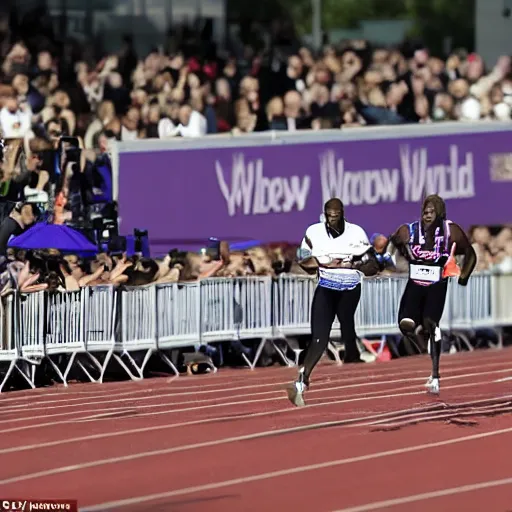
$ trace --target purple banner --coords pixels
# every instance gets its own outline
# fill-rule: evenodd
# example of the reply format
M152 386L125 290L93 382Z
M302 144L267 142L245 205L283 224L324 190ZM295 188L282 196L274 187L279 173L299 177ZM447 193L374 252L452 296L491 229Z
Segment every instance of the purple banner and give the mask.
M171 150L119 154L119 203L122 234L130 234L134 228L148 229L152 250L160 254L174 247L186 249L201 247L212 236L232 242L251 239L267 242L284 241L300 243L307 226L319 220L324 202L331 197L340 197L345 205L347 219L364 227L369 236L375 232L389 234L401 224L418 219L423 194L438 193L447 201L448 218L467 228L474 224L499 224L512 222L512 131L503 132L320 143L285 144L234 148Z

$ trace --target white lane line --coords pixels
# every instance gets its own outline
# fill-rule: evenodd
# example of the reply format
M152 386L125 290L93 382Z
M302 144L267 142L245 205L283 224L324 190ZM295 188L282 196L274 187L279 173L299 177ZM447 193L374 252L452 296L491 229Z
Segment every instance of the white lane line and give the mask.
M269 415L269 411L268 412L254 413L224 416L174 423L116 431L45 442L27 445L23 445L0 449L0 455L45 448L78 442L89 442L102 439L145 433L197 425L229 421L250 419ZM439 402L424 407L416 413L416 408L394 410L389 412L352 417L345 420L340 420L339 426L347 425L354 428L365 426L373 426L391 420L402 420L418 419L436 413L442 414L446 409ZM460 410L466 406L477 406L482 403L488 403L490 399L481 399L468 402L462 402L455 405ZM379 395L374 398L392 398L392 395ZM512 399L512 394L495 400L503 400ZM288 408L273 412L288 412L295 409ZM320 407L325 404L315 404ZM355 397L347 399L353 401ZM411 388L402 388L403 391ZM493 407L499 407L498 403ZM394 396L404 396L404 394ZM451 411L452 415L456 411Z
M264 413L255 413L216 417L177 423L132 429L79 437L48 442L0 449L0 455L5 454L50 447L65 444L77 442L87 442L95 440L156 431L218 422L253 418L268 415L268 411ZM396 414L406 417L407 412L413 411L415 409L402 409L402 410L350 418L346 420L340 420L340 425L349 424L359 421L375 420L385 418L394 418ZM439 407L437 404L429 407L430 411L434 408ZM286 411L290 411L289 407Z
M20 409L30 414L34 411L39 410L46 410L88 406L93 405L109 404L123 402L155 400L168 397L197 396L196 402L200 401L199 396L203 394L207 395L216 394L228 394L235 391L254 389L255 385L249 385L245 384L241 386L225 387L212 390L208 389L201 393L196 391L182 392L175 392L171 390L165 393L156 394L146 397L133 397L117 398L113 399L108 397L104 400L96 401L84 402L73 404L56 405L45 407L38 407L44 403L36 403L37 407L29 407L25 405L10 406L2 409L2 413L17 413ZM286 385L290 383L291 379L286 380L276 381L268 383L257 383L257 388L278 388ZM321 386L334 384L337 382L342 382L346 380L346 375L338 373L335 378L320 381L316 386L320 388ZM369 386L372 384L368 382L368 376L359 376L350 381L356 383L348 385L348 387ZM246 396L253 395L260 395L277 392L272 390L253 393L247 393ZM393 376L411 376L411 371L399 372ZM482 365L466 368L459 371L465 371L471 369L483 369ZM418 370L412 373L420 373L425 374L425 371ZM401 382L401 379L391 381L391 383ZM316 393L322 389L315 389ZM361 381L363 384L356 384ZM420 380L423 378L416 378ZM379 383L378 381L371 381Z
M456 444L512 433L512 428L508 428L446 440L373 453L343 459L339 459L326 462L296 467L228 480L174 490L167 492L158 493L99 504L93 506L81 508L81 512L91 512L113 510L128 506L164 499L207 491L264 480L297 474L377 459Z
M184 412L221 407L229 404L223 403L219 403L175 410L143 412L137 414L137 418L148 416L155 416L168 414L172 414L176 412ZM443 381L471 378L482 376L490 375L510 370L496 370L498 371L484 372L444 377ZM230 402L229 405L233 405L262 402L283 401L287 400L286 396L280 395L279 397L273 398L266 398L246 401ZM424 382L424 378L415 378L413 379L402 379L394 381L384 381L371 383L371 387L375 387L382 384L403 384L405 382L416 381ZM366 383L356 385L344 385L326 388L316 391L321 393L343 389L365 387ZM309 398L309 407L328 404L344 403L352 400L337 400L319 404L311 404L311 400L323 400L331 397L320 397L316 398ZM480 384L493 384L489 381L484 381L459 386L443 387L443 390ZM371 392L366 392L360 395L364 397L371 397L376 394L381 393L386 390ZM402 389L416 389L416 386L410 386ZM308 397L316 390L312 389L308 391ZM421 394L425 395L425 389L421 391L413 394ZM256 392L245 396L257 396ZM141 406L137 409L147 408L147 406ZM381 396L397 396L393 394ZM176 404L170 404L165 406L168 407ZM43 416L44 419L49 416Z
M399 498L369 503L364 505L340 509L335 512L367 512L416 502L421 501L449 496L502 486L512 485L512 478L505 478L507 479L495 480L466 485L429 492L401 497Z
M110 396L114 394L118 395L118 391L127 389L131 387L151 386L124 392L123 394L149 393L165 389L196 391L200 391L205 388L211 388L215 387L221 389L227 385L232 385L240 381L244 383L251 381L262 383L269 380L271 385L276 378L284 378L286 374L290 374L294 369L286 367L275 367L268 369L262 368L253 372L247 369L243 369L238 372L229 370L225 372L191 377L184 375L180 377L157 377L140 381L107 382L97 386L95 390L79 391L73 388L96 387L89 383L71 383L70 387L60 387L58 391L53 388L38 388L27 394L16 396L21 392L13 391L6 395L0 395L0 404L9 402L30 401L30 404L9 405L9 407L25 407L29 405L47 403L55 403L95 398L95 394L100 398ZM322 372L322 378L338 375L342 370L345 375L351 375L357 373L352 369L342 368L332 363L322 363L317 369ZM358 376L365 370L372 372L377 368L387 371L377 373L393 373L393 367L398 365L373 365L368 364L365 368L359 368ZM170 382L193 383L195 380L196 384L185 386L181 385L169 386ZM38 402L53 396L61 398L61 400L48 400L44 402ZM420 362L416 360L414 366L419 366ZM211 380L211 383L204 383L205 380ZM73 395L86 395L76 397ZM368 367L372 366L373 370Z
M83 417L67 420L29 425L0 430L0 434L4 434L14 432L18 432L22 430L37 429L44 427L54 427L58 425L94 422L104 419L112 419L105 416L112 413L100 413ZM188 407L161 412L136 414L133 419L150 416L156 414L173 414L208 409L215 409L225 407L229 407L253 404L270 401L268 399L247 400L206 405L199 407ZM351 395L351 397L340 400L316 403L309 403L307 407L318 407L361 400L368 400L393 397L397 396L424 395L426 391L422 390L413 393L383 394L383 391ZM259 416L268 416L282 412L298 412L296 408L290 406L284 409L271 410L259 413L254 413L254 417ZM273 400L287 401L286 396L280 396ZM404 388L399 388L397 391L405 389L417 389L417 386ZM126 413L127 409L123 409L119 414ZM318 402L323 398L317 398Z
M51 405L46 407L40 407L46 403L52 404L56 401L40 402L36 402L30 406L26 404L22 405L10 406L2 409L3 414L17 412L21 410L30 414L34 411L39 410L47 410L86 406L89 405L109 404L123 402L157 400L166 397L195 396L206 394L211 394L218 393L227 394L233 391L249 389L253 389L255 385L242 385L244 386L227 387L211 390L183 392L178 392L170 391L165 393L148 396L141 396L117 398L124 395L115 393L116 398L100 396L103 400L83 402L83 398L73 400L80 400L80 403L56 405ZM345 373L336 372L333 377L326 381L324 373L320 378L323 379L315 385L315 388L310 391L312 393L321 391L322 386L331 385L337 382L342 382L349 380L352 384L347 384L342 387L370 386L374 383L394 384L403 380L397 379L379 382L374 380L368 381L372 378L383 378L380 374L376 376L360 375L354 378L348 379ZM485 368L490 368L498 366L503 366L503 362L476 365L452 370L453 371L481 370ZM393 377L408 377L414 374L419 374L426 375L424 370L419 369L414 371L409 370L401 372L390 372ZM290 380L283 380L278 382L274 381L269 383L257 383L257 388L279 387L290 383ZM258 392L254 395L260 395L273 392L269 391L267 392ZM420 377L413 377L417 380L424 380L424 376ZM153 388L150 392L161 391ZM363 381L362 385L357 383ZM90 397L91 400L97 397ZM132 395L128 391L127 395Z
M200 391L205 388L218 387L232 384L236 381L241 380L245 383L253 380L261 385L266 379L275 380L278 374L284 376L291 372L290 368L272 368L271 373L266 369L259 369L255 372L241 370L243 376L232 371L192 378L184 376L180 379L172 377L167 379L159 378L137 382L130 381L124 382L112 382L104 383L99 389L91 390L74 390L78 386L82 389L91 384L73 384L68 388L61 387L57 391L48 389L38 389L21 396L10 396L18 394L15 390L8 395L0 395L0 405L4 403L23 401L29 401L31 404L17 404L22 408L32 405L47 403L56 403L96 398L95 393L99 399L113 395L120 396L140 393L146 394L167 388L170 381L182 382L184 381L191 382L195 379L211 379L216 381L209 384L204 383L188 386L177 385L171 388L177 391L184 390L195 390ZM382 376L395 373L406 365L410 371L419 372L424 367L428 356L422 355L404 360L395 360L385 365L377 363L355 368L334 366L334 364L324 363L318 370L325 371L320 378L328 378L332 375L335 376L343 372L343 376L349 378L353 375L359 376L369 373L371 377ZM443 360L443 368L464 370L464 361L476 353L462 352ZM492 366L500 366L504 363L500 361L491 364L498 358L494 355L488 356L479 352L477 353L480 363L479 367ZM121 393L117 392L132 387L151 384L151 388L135 389ZM62 400L47 400L51 396L58 397ZM82 397L71 398L76 395L85 395ZM499 353L501 359L504 348ZM8 407L16 407L16 405L8 405ZM37 400L45 400L44 403Z
M213 384L202 386L191 386L176 388L169 386L157 386L143 390L121 393L115 393L115 397L129 395L136 393L147 394L169 390L164 394L145 397L135 396L131 398L118 399L112 400L112 393L104 393L98 396L73 398L61 400L34 401L30 404L20 404L8 406L2 409L2 413L28 409L32 411L40 409L44 410L68 407L78 407L103 403L109 403L122 401L141 400L149 400L167 396L171 397L176 396L191 395L196 396L203 392L208 394L219 393L228 393L235 390L249 389L255 386L247 383L247 379L243 379L243 386L232 386L236 382L230 381L225 382L229 387L220 383ZM321 385L329 382L348 378L347 374L344 371L343 374L337 366L337 370L332 372L324 372L318 377L322 380L317 384ZM268 375L255 382L259 388L271 387L288 384L291 379L276 381L277 375L272 376ZM39 407L46 404L58 404L62 402L78 402L80 403L65 405L51 405L48 407ZM362 376L360 372L354 380L367 380L369 376ZM398 373L398 375L410 375L411 370ZM90 402L83 401L97 398L105 400ZM208 389L204 390L205 387L209 388L213 387L217 389ZM412 373L421 373L419 369ZM473 368L481 368L482 364ZM499 365L497 362L491 366ZM191 391L182 392L183 389ZM387 373L394 374L394 372L385 372ZM270 379L270 382L263 382Z
M0 434L20 430L24 430L67 423L80 421L97 420L101 415L126 413L127 410L137 410L136 418L186 412L264 402L283 401L288 400L281 390L270 392L252 393L237 395L241 398L272 394L278 396L267 398L233 401L167 410L170 407L180 405L180 403L165 403L134 406L116 409L112 408L100 409L94 409L90 411L80 411L84 413L89 412L94 414L88 417L75 418L71 420L65 420L48 423L38 423L27 425L21 425L16 427L0 430ZM343 389L367 387L376 387L383 384L400 384L405 381L423 381L425 378L410 378L385 381L337 386L310 391L307 393L323 393ZM42 419L75 416L77 412L63 412L65 413L50 414L0 420L0 424L11 424ZM504 372L510 370L495 370L488 372L482 372L445 377L443 381L471 378ZM165 407L165 411L138 412L139 410L160 408ZM377 393L382 393L382 391L364 393L365 397ZM199 402L195 400L191 402L183 402L182 405ZM330 402L331 403L342 403L346 400ZM230 396L224 398L234 398Z
M511 377L507 377L495 380L494 382L498 383L502 382L511 381L512 379L512 375Z
M187 445L182 445L163 449L153 450L125 455L76 464L27 474L0 480L0 486L49 476L111 464L126 462L149 457L165 455L173 453L215 446L249 440L259 439L323 428L342 426L351 420L337 420L303 425L296 427L291 427L260 432L232 437L216 439ZM418 392L399 395L401 396L418 394ZM475 384L471 383L466 386L472 386ZM394 397L394 395L389 395L389 397Z

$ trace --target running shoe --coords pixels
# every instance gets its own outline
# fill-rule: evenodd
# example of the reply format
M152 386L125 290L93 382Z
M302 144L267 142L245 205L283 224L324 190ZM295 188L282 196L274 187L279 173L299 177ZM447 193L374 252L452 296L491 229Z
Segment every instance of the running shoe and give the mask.
M304 399L304 394L307 390L309 386L309 382L304 376L303 372L300 370L298 379L287 389L289 399L292 404L298 407L303 407L306 405Z
M439 395L440 391L440 383L438 378L432 378L432 376L430 376L425 385L427 389L427 393L430 394Z

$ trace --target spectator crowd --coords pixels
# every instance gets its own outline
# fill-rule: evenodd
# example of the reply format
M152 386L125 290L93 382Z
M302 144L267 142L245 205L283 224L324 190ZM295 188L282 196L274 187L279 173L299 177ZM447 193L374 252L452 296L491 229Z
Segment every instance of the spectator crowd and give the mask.
M0 50L0 126L4 138L22 138L30 140L44 133L49 138L58 133L82 138L86 150L105 152L111 139L127 141L142 138L192 137L215 133L242 133L271 130L319 129L381 124L420 123L448 120L511 120L512 80L509 57L503 57L488 70L479 55L462 50L455 51L443 59L432 55L420 44L405 44L399 48L377 48L364 41L346 41L338 45L326 45L318 55L300 44L277 46L279 31L267 40L267 44L222 55L203 42L191 43L195 35L181 31L183 38L167 51L153 49L146 55L137 55L130 37L126 38L118 54L93 56L90 48L67 41L57 48L48 35L38 39L16 36L5 22L0 24L3 44ZM87 153L92 161L95 155Z
M2 295L18 290L29 292L44 290L55 291L75 291L85 286L111 285L140 286L194 281L212 277L231 277L297 275L308 275L297 263L297 246L289 244L274 244L249 248L245 250L230 250L227 242L221 242L218 254L185 252L174 249L161 259L154 259L137 254L132 255L101 252L93 258L87 258L76 255L62 254L55 250L38 250L34 251L6 249L6 255L0 258L0 283ZM491 271L497 273L512 273L512 228L506 226L491 229L478 225L471 230L471 239L478 256L477 271ZM406 274L408 269L406 261L398 254L391 254L387 236L381 234L373 234L371 241L379 262L381 275ZM10 217L12 222L31 222L33 218L30 208L23 207L21 213L14 211Z
M80 46L70 40L57 44L49 26L40 20L35 37L32 29L13 27L8 18L0 16L0 129L2 140L0 171L0 247L3 257L2 290L74 289L94 284L137 285L191 280L210 276L277 275L284 272L300 273L293 246L256 247L243 252L232 252L223 244L218 260L204 255L172 251L162 260L102 253L92 261L48 251L7 251L7 240L49 213L52 221L99 233L110 220L112 227L107 236L115 235L116 210L113 198L110 154L111 142L150 138L193 137L217 133L237 134L268 130L335 129L357 126L431 122L451 120L511 120L512 78L509 57L502 57L488 70L479 55L458 49L444 59L431 55L422 44L406 44L399 48L377 48L364 41L348 41L336 46L328 45L318 54L299 44L278 45L280 24L264 45L244 48L222 56L184 28L169 50L154 49L144 56L137 55L130 37L125 38L118 54L94 56L90 46ZM486 228L477 228L473 235L479 257L479 269L512 269L512 231L507 227L493 234ZM387 240L382 234L371 237L384 272L405 271L402 262L394 262L386 252Z
M170 55L155 50L140 60L131 47L125 55L109 55L97 62L79 60L63 72L62 63L46 50L32 56L22 42L15 43L2 62L0 126L5 138L31 138L42 131L83 137L85 149L105 152L111 139L126 141L148 138L194 137L217 133L246 133L270 130L333 129L365 125L381 125L445 121L511 120L512 82L509 57L501 57L494 67L487 71L480 55L457 51L444 60L432 56L421 45L404 52L394 49L373 48L365 42L352 41L338 47L327 47L317 58L305 46L286 58L263 59L263 55L255 55L244 65L234 57L211 60L185 56L181 51ZM75 77L71 82L62 76L64 72Z

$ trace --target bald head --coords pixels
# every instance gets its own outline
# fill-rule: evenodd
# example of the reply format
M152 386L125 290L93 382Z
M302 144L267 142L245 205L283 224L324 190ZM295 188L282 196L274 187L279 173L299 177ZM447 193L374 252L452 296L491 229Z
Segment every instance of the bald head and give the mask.
M286 117L294 118L298 117L301 108L302 102L302 98L300 94L296 91L290 91L285 94L284 98L285 114Z

